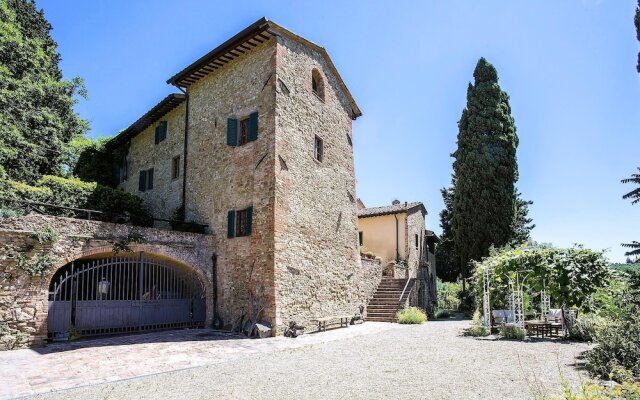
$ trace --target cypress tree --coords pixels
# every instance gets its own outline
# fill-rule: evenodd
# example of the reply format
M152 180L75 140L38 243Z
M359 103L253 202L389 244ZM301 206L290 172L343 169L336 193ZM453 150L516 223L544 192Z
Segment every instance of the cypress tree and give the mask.
M636 30L637 39L640 43L640 0L638 0L638 6L636 10L634 21ZM640 51L638 54L637 69L637 70L640 74Z
M459 258L463 276L467 276L469 260L478 260L487 255L491 246L501 247L509 243L513 235L513 227L517 207L515 186L518 176L516 153L518 139L509 101L509 96L499 88L497 70L482 57L478 62L474 72L474 84L469 84L467 94L467 105L461 115L457 140L458 148L452 155L455 159L453 164L455 184L453 194L453 213L451 221L455 254Z
M535 228L535 224L532 225L533 219L528 216L529 206L533 204L533 201L522 199L520 193L516 191L515 195L516 197L516 204L511 236L511 244L515 246L527 243L531 240L530 234L532 229Z
M459 265L459 261L455 254L454 247L452 227L453 201L453 197L455 182L454 180L451 187L441 189L441 193L444 201L445 207L439 214L440 220L440 226L442 230L440 237L440 241L436 249L436 266L437 276L444 281L454 282L458 279L460 272Z
M73 110L76 94L85 95L81 79L64 80L59 68L60 56L57 50L57 45L50 34L52 28L41 10L37 9L33 0L0 0L0 165L11 179L32 183L45 174L61 174L65 157L65 146L85 131L88 125Z

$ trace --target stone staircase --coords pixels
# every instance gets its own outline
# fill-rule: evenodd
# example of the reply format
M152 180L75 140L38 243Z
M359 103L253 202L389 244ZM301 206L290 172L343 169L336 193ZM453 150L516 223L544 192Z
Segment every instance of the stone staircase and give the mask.
M399 309L404 307L412 288L415 283L415 278L411 278L403 296L403 290L407 281L406 279L401 279L383 278L378 286L377 290L367 307L366 321L389 322L396 322L396 314ZM400 298L402 294L402 299Z

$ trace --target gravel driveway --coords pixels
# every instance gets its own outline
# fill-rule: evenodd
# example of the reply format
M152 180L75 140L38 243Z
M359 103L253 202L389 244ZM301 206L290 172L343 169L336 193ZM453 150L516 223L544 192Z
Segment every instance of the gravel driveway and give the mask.
M370 333L324 342L313 341L305 345L252 354L240 354L236 357L215 364L46 394L33 397L39 399L154 399L227 398L231 399L282 398L309 399L313 398L420 399L533 399L535 392L551 395L559 393L561 374L574 386L587 375L576 366L581 353L589 347L581 344L544 340L536 340L524 342L472 338L460 336L469 321L433 321L417 326L390 324L388 328L374 330Z

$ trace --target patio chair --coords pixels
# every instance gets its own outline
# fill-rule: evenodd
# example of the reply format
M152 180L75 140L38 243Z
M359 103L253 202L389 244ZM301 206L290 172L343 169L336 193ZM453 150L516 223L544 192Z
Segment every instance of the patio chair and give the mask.
M515 319L515 315L514 311L510 310L504 310L505 319L506 319L505 323L509 324L513 324L517 321Z
M501 325L502 324L506 323L506 317L504 312L507 310L493 310L492 313L492 324L491 322L492 327Z

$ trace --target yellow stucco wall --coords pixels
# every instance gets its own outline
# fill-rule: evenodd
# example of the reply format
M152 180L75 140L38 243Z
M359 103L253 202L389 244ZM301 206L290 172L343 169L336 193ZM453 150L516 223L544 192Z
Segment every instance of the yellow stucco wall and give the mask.
M363 243L361 247L361 252L372 252L383 259L384 262L396 259L396 216L398 221L398 251L401 259L406 259L406 213L399 213L397 214L362 218L358 218L358 231L363 233Z

